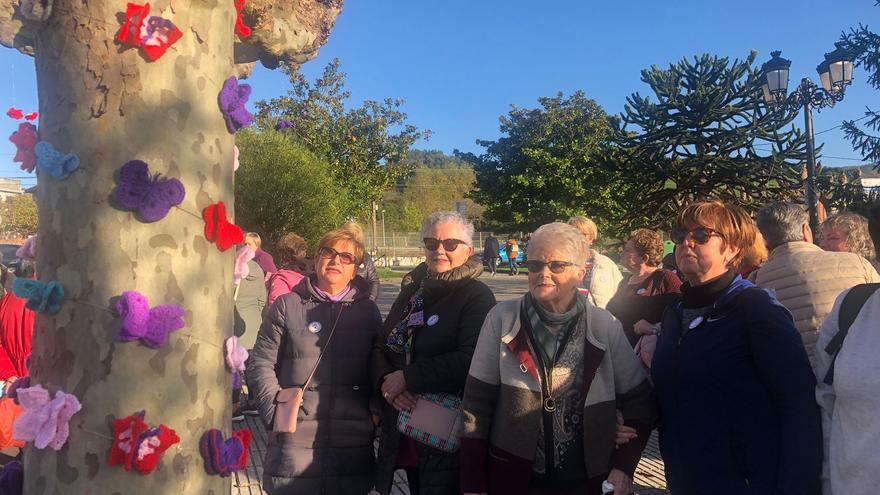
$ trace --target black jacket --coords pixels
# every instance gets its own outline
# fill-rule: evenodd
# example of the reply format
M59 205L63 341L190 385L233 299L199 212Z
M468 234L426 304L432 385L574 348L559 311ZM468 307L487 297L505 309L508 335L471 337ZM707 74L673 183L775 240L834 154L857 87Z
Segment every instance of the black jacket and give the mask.
M481 261L471 258L465 265L444 274L429 277L426 264L421 265L404 277L400 294L391 309L374 350L373 369L374 392L378 393L384 376L396 370L403 370L408 390L413 393L440 392L462 394L479 333L486 316L495 303L495 298L489 287L476 279L482 271ZM458 471L457 456L443 456L439 451L418 443L421 494L444 493L445 487L451 486L458 487ZM424 318L427 323L436 316L436 324L418 328L413 335L411 364L407 365L405 355L390 350L385 344L388 334L399 323L412 295L416 292L424 280ZM383 400L382 427L379 454L376 487L381 494L387 495L390 491L400 438L396 425L398 412Z
M367 282L367 290L369 297L373 302L377 302L380 292L380 282L375 264L370 254L365 252L362 264L358 268L356 274L362 277Z
M489 236L484 240L483 259L497 258L501 256L499 254L500 248L499 242L497 238L493 236Z
M367 493L372 485L374 470L373 425L369 406L372 388L369 376L372 349L381 325L381 317L377 306L369 299L362 279L355 277L352 290L341 302L331 302L322 298L313 288L313 275L302 280L290 293L278 298L265 317L248 363L247 375L263 421L271 428L275 412L275 397L280 389L303 385L323 348L338 314L339 319L335 333L310 385L305 391L295 434L268 432L268 444L264 465L264 486L270 494L338 494Z

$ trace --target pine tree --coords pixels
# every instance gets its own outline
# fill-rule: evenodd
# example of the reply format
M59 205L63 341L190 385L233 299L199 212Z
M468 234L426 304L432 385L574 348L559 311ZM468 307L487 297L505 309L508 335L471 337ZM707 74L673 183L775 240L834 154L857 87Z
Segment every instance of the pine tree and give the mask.
M859 27L841 35L842 45L854 55L854 66L863 68L868 74L868 83L875 88L880 89L880 35L869 30L868 26L859 24ZM880 136L869 134L870 131L876 132L880 131L880 112L867 107L863 118L856 120L843 122L843 127L846 137L850 140L854 148L867 161L873 162L875 169L880 170ZM861 120L865 120L861 128L857 121ZM879 0L874 6L880 6Z

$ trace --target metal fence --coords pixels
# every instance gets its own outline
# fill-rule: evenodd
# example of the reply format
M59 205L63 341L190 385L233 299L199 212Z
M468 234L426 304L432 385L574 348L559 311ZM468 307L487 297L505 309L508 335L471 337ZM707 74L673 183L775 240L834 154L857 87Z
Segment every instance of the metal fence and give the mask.
M421 236L419 232L388 232L383 236L381 230L376 237L374 245L372 235L368 233L365 236L365 243L368 250L391 255L396 252L401 252L418 251L422 249L423 243ZM471 241L476 252L482 250L484 240L489 236L489 232L475 232ZM504 233L496 233L495 236L502 244L507 238L508 234Z

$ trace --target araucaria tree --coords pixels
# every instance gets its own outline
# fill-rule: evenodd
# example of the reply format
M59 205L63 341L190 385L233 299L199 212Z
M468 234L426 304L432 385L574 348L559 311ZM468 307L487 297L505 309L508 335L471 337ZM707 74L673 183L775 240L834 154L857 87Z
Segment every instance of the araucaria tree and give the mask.
M513 106L508 115L500 117L500 129L504 136L494 141L478 140L477 144L485 148L484 154L457 153L458 157L471 164L476 172L477 189L473 194L473 199L486 207L485 220L514 228L531 229L541 224L585 212L596 218L601 229L617 207L612 186L617 173L606 162L609 151L606 146L614 132L614 125L609 117L595 101L587 98L581 90L566 98L562 93L555 96L539 98L540 108L528 109Z
M848 33L843 34L841 38L845 48L849 50L855 57L854 66L863 68L868 75L868 83L876 89L880 89L880 35L872 31L867 26L861 25L857 29L853 29ZM844 121L843 126L846 137L851 141L855 150L861 154L864 159L874 163L874 168L880 170L880 136L871 133L880 132L880 110L867 108L863 119L867 119L861 126L855 121ZM880 7L880 0L875 4Z
M691 60L684 59L664 69L654 66L641 72L641 80L651 88L654 98L634 94L628 97L618 138L622 158L621 169L631 186L629 208L622 220L633 227L667 228L682 205L696 200L714 198L731 201L753 210L769 202L794 198L802 193L802 163L805 158L805 137L795 126L787 129L796 115L794 111L769 110L762 102L762 77L760 69L753 67L756 53L752 52L744 61L704 54Z
M150 18L143 14L144 5L115 0L0 0L0 44L35 56L40 116L37 172L39 212L37 272L45 287L33 286L32 301L39 303L30 368L30 385L41 385L64 404L72 404L71 393L83 407L69 420L69 438L49 434L58 444L29 443L24 452L24 494L227 494L231 479L208 475L199 452L199 437L214 427L229 435L231 378L224 365L223 341L233 333L233 249L222 251L210 241L225 223L201 217L206 207L222 200L233 211L233 135L217 100L226 79L249 69L236 64L307 61L325 41L341 7L341 0L248 0L243 19L253 31L236 38L237 0L151 1ZM144 410L149 426L167 425L181 440L165 452L154 473L145 475L107 464L112 446L152 459L149 452L169 445L170 435L151 437L132 451L138 438L112 440L114 421ZM119 298L125 291L137 291L149 300L149 307L172 303L182 308L184 328L171 333L165 343L151 333L170 326L154 324L137 298ZM139 159L151 172L179 180L186 194L180 199L178 186L150 182L137 161L122 174L122 165ZM117 340L125 316L130 337L143 334L147 344ZM115 304L119 299L138 305L137 315L128 314ZM236 126L244 121L240 106L229 106ZM125 209L148 196L156 201L140 202L136 214ZM179 207L160 212L179 198Z

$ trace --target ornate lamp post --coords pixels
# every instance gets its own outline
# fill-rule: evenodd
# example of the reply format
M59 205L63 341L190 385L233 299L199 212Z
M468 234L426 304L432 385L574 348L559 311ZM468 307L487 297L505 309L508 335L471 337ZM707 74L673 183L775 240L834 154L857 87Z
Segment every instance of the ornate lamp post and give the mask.
M765 104L781 109L786 108L796 111L800 108L804 109L805 127L807 142L807 176L806 199L810 220L810 227L818 238L818 215L815 186L816 162L812 111L814 107L818 112L823 108L830 107L843 99L846 86L852 83L853 56L842 47L841 43L835 43L836 48L833 52L825 54L825 59L817 68L820 77L821 89L809 78L803 78L799 86L790 94L786 96L791 61L780 57L781 51L771 52L772 59L762 65L765 81L763 88Z

